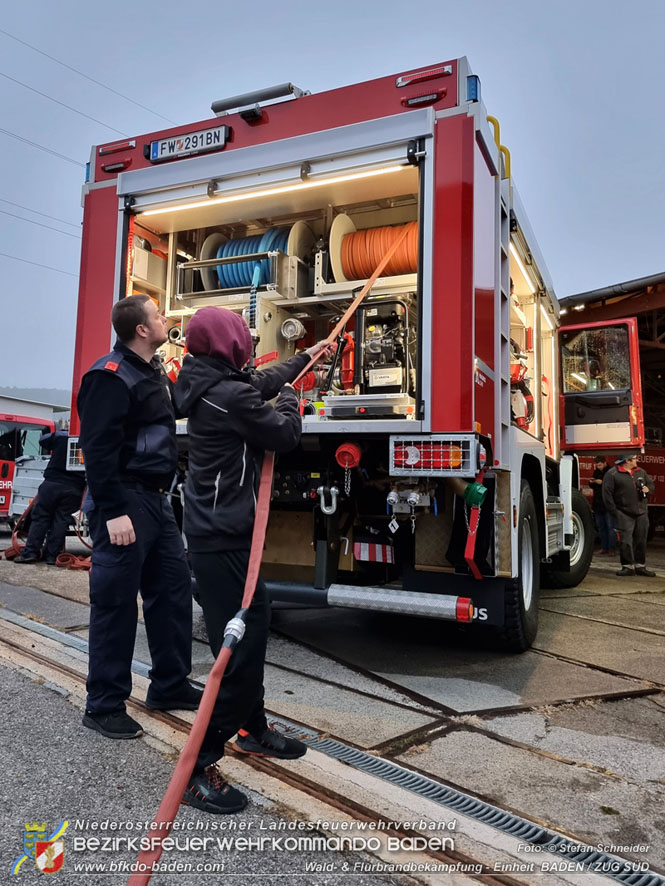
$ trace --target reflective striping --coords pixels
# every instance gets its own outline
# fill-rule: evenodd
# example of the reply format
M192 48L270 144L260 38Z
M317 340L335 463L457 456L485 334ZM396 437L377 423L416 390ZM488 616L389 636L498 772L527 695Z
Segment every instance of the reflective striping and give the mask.
M242 472L239 484L239 486L243 486L245 477L246 469L246 454L247 446L246 442L243 443L242 468Z
M213 403L205 398L201 398L203 402L204 402L210 406L218 410L228 414L228 410Z
M371 543L355 542L353 548L354 558L359 561L367 562L394 563L394 550L392 545L388 545Z

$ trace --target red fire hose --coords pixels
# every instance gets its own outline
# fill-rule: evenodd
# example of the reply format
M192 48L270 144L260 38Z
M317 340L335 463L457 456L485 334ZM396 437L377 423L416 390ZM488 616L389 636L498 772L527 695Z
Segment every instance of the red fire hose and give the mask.
M137 872L130 876L127 886L148 886L154 865L161 857L163 840L170 832L190 777L212 714L221 681L232 652L244 633L244 618L252 602L259 574L270 506L275 453L266 451L263 461L247 575L241 609L226 627L224 643L209 675L195 719L153 823L155 827L150 831L152 848L140 852L137 862ZM406 238L409 228L405 226L347 310L326 340L328 344L332 344L372 287L383 270ZM294 381L294 385L313 365L317 358L313 356Z

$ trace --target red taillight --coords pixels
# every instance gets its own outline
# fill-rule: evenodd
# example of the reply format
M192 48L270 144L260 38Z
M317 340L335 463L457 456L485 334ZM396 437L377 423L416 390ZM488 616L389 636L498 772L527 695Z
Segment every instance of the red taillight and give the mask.
M419 470L434 469L448 469L461 467L463 459L461 447L457 444L441 441L425 441L416 443L397 443L394 448L394 466L399 467L413 467Z

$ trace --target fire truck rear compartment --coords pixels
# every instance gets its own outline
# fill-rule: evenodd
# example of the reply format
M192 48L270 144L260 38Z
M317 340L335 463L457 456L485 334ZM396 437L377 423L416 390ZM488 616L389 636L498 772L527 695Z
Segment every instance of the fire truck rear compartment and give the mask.
M418 291L419 174L416 166L402 165L386 173L278 195L270 194L212 206L174 207L166 211L139 213L129 220L127 294L150 294L165 313L169 324L169 341L163 350L164 361L175 378L181 364L189 318L201 307L213 304L242 313L255 335L257 364L263 360L285 359L327 335L362 282L347 275L376 263L392 237L410 223L409 249L391 263L349 325L334 362L308 375L300 386L305 422L318 422L336 418L371 419L415 419L417 411Z

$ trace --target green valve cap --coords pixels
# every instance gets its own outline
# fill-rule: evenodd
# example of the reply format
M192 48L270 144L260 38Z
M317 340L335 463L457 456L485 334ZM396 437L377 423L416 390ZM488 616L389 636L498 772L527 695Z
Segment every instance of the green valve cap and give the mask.
M481 506L487 493L487 488L478 482L474 481L466 486L463 495L465 501L470 507Z

